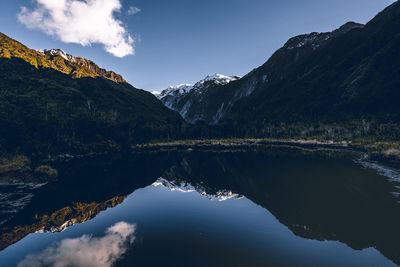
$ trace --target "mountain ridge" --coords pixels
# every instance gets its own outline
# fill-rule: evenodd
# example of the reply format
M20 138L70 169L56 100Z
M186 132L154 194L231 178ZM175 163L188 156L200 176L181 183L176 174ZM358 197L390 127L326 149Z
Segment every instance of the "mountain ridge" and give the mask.
M41 158L59 154L82 154L129 149L131 144L146 142L156 139L178 138L184 129L184 122L178 114L165 107L157 98L147 91L137 89L125 82L117 82L100 75L85 67L71 64L60 55L44 55L21 44L3 35L0 35L0 156L18 153L22 153L29 157ZM71 66L75 68L76 73L70 71Z
M264 73L259 77L255 78L253 74L257 75L268 63L270 69L278 68L282 69L282 65L287 66L298 60L307 56L322 47L328 42L352 30L359 28L364 28L363 24L352 22L348 22L337 29L330 32L319 33L315 32L308 34L302 34L291 38L285 43L283 47L277 50L264 65L253 70L243 77L232 76L236 78L230 82L215 84L212 91L211 90L204 92L201 96L193 92L191 86L186 84L176 87L170 87L163 91L157 96L167 107L180 113L186 121L193 124L202 121L209 124L215 125L219 123L223 118L233 107L236 102L251 95L257 87L264 83L268 83L271 78L270 73ZM240 89L236 84L242 83Z
M193 95L185 100L191 103L190 117L198 120L186 120L191 123L201 123L216 126L216 131L227 137L298 137L303 138L319 136L334 139L346 139L370 137L381 139L400 139L400 90L400 74L398 66L400 59L400 2L397 1L382 11L365 25L353 22L349 22L330 32L304 34L291 38L262 65L235 82L216 87L200 97Z
M108 71L99 67L99 66L92 61L87 59L70 55L60 49L51 49L35 50L29 48L17 41L0 32L0 57L7 58L16 57L24 60L37 68L52 68L66 74L70 75L75 78L92 77L102 77L118 83L126 83L122 76L112 71Z
M393 37L398 31L395 26L399 21L398 17L389 15L389 11L396 11L400 14L398 1L396 3L384 10L363 27L353 28L332 39L314 53L312 57L308 58L309 52L299 57L296 54L295 60L288 60L288 65L282 66L278 69L281 73L285 72L284 77L279 77L276 72L277 68L276 62L283 62L278 56L279 51L266 63L260 67L260 72L275 75L270 85L261 85L250 98L237 105L235 110L229 117L233 119L241 117L240 110L250 103L255 109L259 109L257 114L265 114L265 111L273 107L278 108L275 103L287 101L285 105L292 112L291 117L295 120L302 119L297 116L303 114L311 120L313 116L316 120L336 121L340 112L344 121L351 118L346 118L346 113L353 114L353 118L367 117L369 112L374 118L382 105L376 101L372 104L374 99L372 95L368 96L372 91L363 90L360 82L364 79L370 79L370 85L374 84L375 97L379 95L382 99L383 93L379 88L386 88L385 83L381 83L382 76L388 78L388 72L382 72L380 78L375 76L376 72L370 72L376 78L372 81L366 74L369 70L370 65L376 56L384 56L385 52L382 47L395 48ZM279 114L285 114L282 110L276 112L271 110L270 118L283 119ZM301 100L304 112L295 112L295 107L299 105ZM379 72L387 67L384 63L380 61L377 71ZM385 22L387 17L392 17L387 25L381 24L382 17ZM362 98L367 101L371 101L369 105L358 103ZM351 109L348 105L357 105L358 109ZM393 86L390 92L397 94ZM389 81L397 81L399 80L390 78ZM336 115L330 114L334 110ZM263 99L268 101L261 103ZM393 71L388 68L389 73ZM336 102L335 107L331 105ZM388 63L392 60L388 58Z

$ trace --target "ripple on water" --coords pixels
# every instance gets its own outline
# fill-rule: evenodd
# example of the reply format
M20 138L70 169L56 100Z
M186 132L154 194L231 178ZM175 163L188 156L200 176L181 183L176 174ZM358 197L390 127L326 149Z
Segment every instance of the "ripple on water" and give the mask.
M7 222L12 216L22 210L25 206L29 204L34 196L34 191L39 188L45 185L46 183L37 184L33 183L0 183L0 226Z

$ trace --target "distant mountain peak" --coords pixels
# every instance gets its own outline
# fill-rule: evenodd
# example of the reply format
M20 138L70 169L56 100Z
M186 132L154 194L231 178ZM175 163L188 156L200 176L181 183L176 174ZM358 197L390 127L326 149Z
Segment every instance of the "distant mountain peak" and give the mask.
M366 25L363 24L351 21L348 22L343 25L338 29L335 31L339 31L344 32L342 31L348 32L350 30L357 28L362 28Z
M69 61L73 61L73 60L75 57L65 52L64 50L60 49L39 49L37 51L45 55L57 56L58 55Z
M182 84L175 86L171 86L164 90L159 94L155 94L161 101L165 106L180 113L180 114L187 122L194 123L200 120L204 120L206 115L202 114L197 114L193 117L191 111L194 106L199 105L205 108L202 104L202 98L207 99L209 94L213 92L215 88L227 85L242 78L239 76L228 76L220 74L215 73L207 76L193 85L191 84Z
M227 76L220 74L215 74L207 75L206 77L193 85L194 84L181 84L174 86L170 86L159 94L156 95L160 99L165 98L163 97L174 95L174 96L187 94L188 93L193 90L200 90L206 88L207 88L212 85L225 85L229 83L237 80L241 78L240 76Z
M204 78L194 85L194 87L199 87L197 86L203 85L208 82L212 82L216 84L223 85L227 84L233 81L237 80L241 78L240 76L227 76L220 74L216 74L209 75Z

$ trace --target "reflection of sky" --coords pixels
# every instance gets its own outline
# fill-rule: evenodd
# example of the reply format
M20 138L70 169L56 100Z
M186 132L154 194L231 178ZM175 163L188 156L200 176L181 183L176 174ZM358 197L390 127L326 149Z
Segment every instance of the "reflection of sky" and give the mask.
M66 238L78 238L85 234L91 234L95 237L103 236L105 230L116 223L123 221L137 225L135 245L125 258L125 262L154 264L163 263L163 264L174 263L178 259L183 263L191 262L200 265L232 264L237 266L245 263L249 265L282 264L286 265L341 266L391 266L391 263L373 248L356 251L338 242L322 242L304 239L296 236L285 226L280 223L271 213L247 199L232 199L222 202L212 201L196 192L185 192L173 191L166 188L150 186L136 191L128 197L124 203L114 208L101 213L98 217L86 223L73 226L61 233L33 234L6 249L0 253L0 261L6 267L24 258L27 254L40 252L53 244Z

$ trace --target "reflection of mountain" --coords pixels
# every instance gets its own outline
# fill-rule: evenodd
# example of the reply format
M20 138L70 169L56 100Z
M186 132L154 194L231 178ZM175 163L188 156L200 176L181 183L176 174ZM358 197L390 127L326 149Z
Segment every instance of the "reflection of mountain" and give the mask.
M84 222L97 216L101 211L119 204L123 201L125 197L137 189L148 185L155 181L170 164L175 157L166 153L161 153L152 155L110 156L72 160L67 163L56 163L60 175L57 183L51 183L36 190L27 192L31 195L30 201L23 209L16 214L8 214L6 221L0 228L0 250L18 241L27 235L41 230L46 231L61 231L72 224Z
M244 152L185 152L139 153L124 157L75 160L65 165L56 166L60 174L58 183L48 185L39 189L32 201L25 209L5 224L8 229L17 229L17 232L0 230L2 248L6 247L30 232L41 230L61 230L70 223L86 221L96 216L99 211L116 205L122 201L124 197L114 198L116 196L125 196L140 188L151 184L163 186L172 190L190 191L195 190L212 199L218 200L243 195L255 203L267 209L282 223L297 235L306 238L320 240L336 240L346 244L355 249L374 247L396 263L400 264L400 252L397 248L400 244L400 206L392 193L395 189L391 182L379 176L372 170L363 169L351 160L350 156L336 152L307 152L298 150L281 148L277 149L270 148L265 150L256 150ZM88 204L77 208L70 203L98 203ZM40 216L34 220L35 214L52 214L47 217ZM158 176L165 178L157 180Z
M162 175L169 180L176 180L185 179L193 184L202 184L208 191L224 189L239 193L267 209L282 223L298 236L319 240L335 240L345 243L355 249L374 247L396 263L400 263L400 252L398 248L400 244L400 205L396 204L396 199L391 193L394 188L390 182L378 176L372 171L364 170L355 165L344 155L340 156L336 154L300 154L289 150L285 152L281 151L260 152L246 153L197 153L187 154L178 165L173 166Z
M36 232L60 232L75 224L82 223L90 220L97 216L100 212L112 207L114 207L123 202L126 196L119 196L102 203L76 203L72 206L68 206L49 215L36 216L35 220L36 222L31 225L21 226L17 226L11 229L5 228L1 229L0 242L0 249L3 249L12 244L20 240L29 234Z
M184 181L169 181L163 178L159 178L158 180L151 185L156 187L161 186L167 188L172 191L187 192L192 192L196 191L210 200L214 201L218 201L220 202L225 201L229 199L239 199L244 197L228 190L219 190L216 192L210 192L206 189L199 185L195 186L191 185L191 184Z

